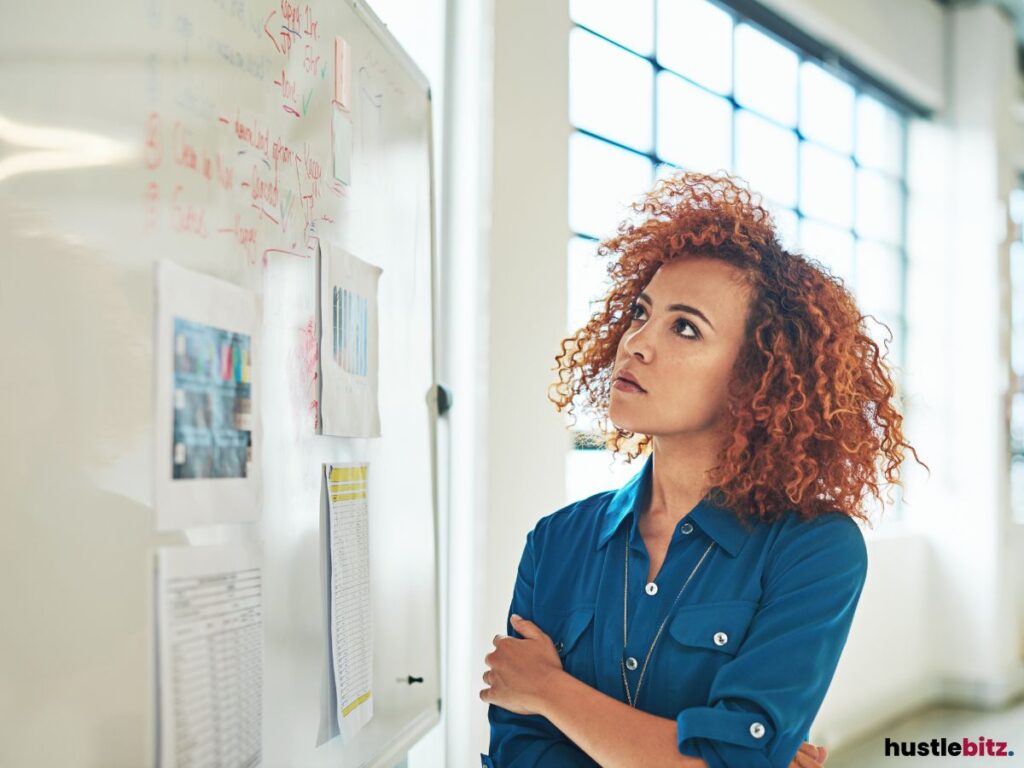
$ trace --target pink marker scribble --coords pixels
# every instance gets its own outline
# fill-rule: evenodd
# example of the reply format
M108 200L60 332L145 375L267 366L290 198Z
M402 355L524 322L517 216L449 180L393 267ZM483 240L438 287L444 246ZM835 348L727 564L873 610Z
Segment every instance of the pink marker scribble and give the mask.
M318 352L318 340L316 336L314 319L310 319L302 330L302 342L301 347L304 372L308 389L313 395L308 406L312 412L314 430L318 427L319 413L319 404L316 397L318 378L319 357Z
M270 21L276 13L276 11L272 11L264 23L264 31L271 40L279 54L283 52L282 51L275 38L268 28L268 26Z

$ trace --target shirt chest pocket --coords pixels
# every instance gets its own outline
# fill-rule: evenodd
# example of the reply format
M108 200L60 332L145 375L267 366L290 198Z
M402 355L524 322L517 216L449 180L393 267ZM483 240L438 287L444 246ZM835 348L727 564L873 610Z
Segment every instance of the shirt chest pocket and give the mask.
M684 646L714 651L727 656L734 656L745 638L747 630L759 605L752 601L721 601L681 607L671 620L668 628L670 636L678 643Z
M549 636L562 662L563 669L574 677L593 679L593 639L594 607L583 607L569 610L561 609L550 609L537 605L535 609L535 623Z
M670 619L659 660L658 676L667 682L667 689L673 706L691 706L693 702L705 703L713 679L719 668L736 655L744 640L759 604L755 601L735 600L713 602L684 606Z

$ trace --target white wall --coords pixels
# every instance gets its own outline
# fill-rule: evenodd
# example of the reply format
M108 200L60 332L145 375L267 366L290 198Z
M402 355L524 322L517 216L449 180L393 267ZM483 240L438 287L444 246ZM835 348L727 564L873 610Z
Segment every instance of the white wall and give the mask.
M449 96L445 112L444 165L447 182L441 191L442 259L441 310L445 332L441 380L450 386L455 399L448 418L449 478L446 575L448 612L445 704L442 714L445 731L444 766L479 765L479 733L487 713L481 716L477 691L482 687L479 616L485 593L481 574L486 574L485 540L487 451L488 332L489 300L487 245L489 234L490 201L493 50L493 10L490 2L452 2L448 4L446 44L446 89ZM410 754L410 764L418 768L421 764Z
M485 366L488 385L483 408L487 427L485 504L475 512L481 517L483 564L475 579L483 598L475 635L475 652L468 660L475 704L469 733L476 753L487 751L488 733L485 702L479 701L485 654L493 650L492 636L505 631L505 619L526 534L538 519L563 504L565 454L570 444L562 419L545 397L566 317L568 214L567 192L568 100L568 0L498 1L494 4L493 51L492 175L488 191L490 227L485 258L488 274L481 287L489 296ZM471 755L458 754L459 764L469 765Z

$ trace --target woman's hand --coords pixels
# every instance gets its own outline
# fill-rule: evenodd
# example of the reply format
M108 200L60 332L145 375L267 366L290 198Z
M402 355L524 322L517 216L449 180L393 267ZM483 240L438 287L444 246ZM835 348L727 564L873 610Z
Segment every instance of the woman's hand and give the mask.
M799 749L788 768L820 768L825 762L827 758L827 750L823 747L813 745L808 742L804 742Z
M540 705L552 679L563 669L561 660L550 638L535 624L513 614L511 620L513 627L524 639L520 639L504 635L494 635L495 650L484 657L490 669L483 674L483 680L491 687L480 690L480 698L517 714L527 715L540 714Z

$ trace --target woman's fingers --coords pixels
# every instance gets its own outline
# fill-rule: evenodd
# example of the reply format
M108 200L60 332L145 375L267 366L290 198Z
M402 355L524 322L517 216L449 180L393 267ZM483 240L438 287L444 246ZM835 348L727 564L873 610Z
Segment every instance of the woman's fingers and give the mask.
M808 756L808 748L812 746L805 741L799 748L788 768L806 768L806 765L804 761Z
M827 751L822 747L816 746L805 741L799 749L794 758L789 768L821 768L827 755Z
M816 758L803 751L798 751L795 756L794 761L790 764L790 768L821 768L820 764L816 759Z

